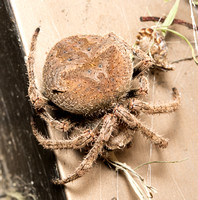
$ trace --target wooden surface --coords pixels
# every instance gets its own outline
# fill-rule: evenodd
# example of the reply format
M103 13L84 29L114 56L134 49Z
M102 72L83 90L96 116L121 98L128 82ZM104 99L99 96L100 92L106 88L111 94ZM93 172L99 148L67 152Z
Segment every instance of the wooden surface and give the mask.
M143 176L148 184L157 188L158 193L154 195L154 199L167 200L171 199L175 200L180 199L198 199L196 192L198 183L197 178L197 169L198 165L197 152L197 146L198 136L197 132L198 124L198 97L197 93L198 85L197 76L198 72L198 68L192 60L175 64L175 71L166 73L162 72L156 72L153 74L149 74L150 86L150 94L143 99L153 104L167 102L171 101L171 87L177 87L181 94L182 98L182 104L177 112L169 114L150 116L141 114L140 118L146 125L165 137L169 138L169 145L167 149L161 150L152 145L138 133L136 134L133 147L117 154L119 160L128 164L133 168L140 164L153 160L166 161L179 160L189 158L186 161L175 164L154 164L140 168L137 172ZM120 0L112 1L92 0L83 1L75 0L44 1L38 0L33 1L19 0L11 1L26 54L28 54L31 37L36 27L41 26L41 32L38 39L36 59L36 74L38 86L42 87L42 68L47 54L52 46L57 42L63 38L71 35L82 34L94 34L103 35L112 31L123 38L131 45L134 43L136 34L140 28L154 25L154 23L143 23L139 22L139 17L150 14L161 17L167 15L174 2L165 3L163 0L150 0L134 1ZM102 162L98 161L90 172L82 178L67 185L66 194L69 200L100 199L111 199L115 197L120 200L125 199L138 199L123 175L112 170ZM61 176L64 177L70 172L74 171L83 157L81 153L72 150L70 151L60 151L56 152ZM191 56L191 50L185 42L172 34L168 34L167 41L169 49L169 59L172 61ZM187 1L181 1L177 17L191 23L190 8ZM182 26L174 25L172 28L180 32L193 41L193 35L192 31ZM61 134L49 127L49 131L52 137L62 138ZM41 159L36 163L41 167L45 162ZM50 172L46 178L50 180L52 176ZM45 151L45 155L50 155L50 152ZM54 169L52 165L46 169ZM198 10L194 9L196 17ZM26 124L29 128L29 120ZM33 141L32 136L28 135Z
M14 21L14 17L11 8L7 2L0 1L0 43L1 47L0 54L0 132L0 200L22 199L29 200L33 199L48 200L60 200L65 198L64 190L60 187L56 187L51 183L50 179L57 176L57 171L55 165L55 158L53 152L46 152L38 145L33 136L30 124L30 118L34 115L27 96L27 84L26 67L24 63L24 54L18 35ZM40 128L44 127L44 124L40 124Z

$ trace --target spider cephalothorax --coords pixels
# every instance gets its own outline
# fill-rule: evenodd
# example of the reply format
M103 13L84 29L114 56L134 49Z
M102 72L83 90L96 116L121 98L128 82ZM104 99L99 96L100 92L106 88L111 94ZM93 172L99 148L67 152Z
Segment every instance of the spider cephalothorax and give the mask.
M40 93L35 84L34 69L34 55L36 40L40 29L36 29L35 33L33 36L28 63L29 89L29 97L37 113L50 125L55 128L68 134L69 139L61 140L54 140L43 137L33 125L33 132L39 142L44 148L51 149L81 149L88 146L89 151L75 172L63 180L54 180L54 184L65 184L80 177L88 171L99 156L107 156L110 150L124 149L132 141L134 132L139 129L152 143L164 149L168 144L167 140L152 131L144 125L137 118L137 114L140 112L151 114L170 112L175 111L178 107L180 101L180 97L176 88L173 88L173 102L164 105L152 106L147 103L137 99L141 95L148 93L148 81L144 74L149 68L157 66L164 70L170 70L170 68L159 63L155 55L153 58L143 51L145 47L140 46L136 48L129 46L125 41L111 32L103 37L95 35L84 35L72 36L64 39L59 42L52 48L47 57L43 71L43 94ZM46 108L51 108L50 101L69 115L63 120L58 120L53 118ZM137 78L140 82L139 87L134 89L134 83ZM140 62L134 66L133 61L134 57L140 59ZM84 121L81 121L82 117Z

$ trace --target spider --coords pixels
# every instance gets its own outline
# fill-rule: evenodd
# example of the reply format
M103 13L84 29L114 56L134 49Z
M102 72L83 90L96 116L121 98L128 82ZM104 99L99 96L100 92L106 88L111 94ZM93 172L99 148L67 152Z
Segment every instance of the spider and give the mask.
M173 88L173 101L163 105L150 105L149 103L139 100L138 97L148 93L148 81L144 73L151 68L159 68L162 70L173 70L169 65L164 65L162 61L153 55L157 54L155 48L157 44L161 44L164 40L161 36L157 38L152 29L145 29L139 32L138 43L142 42L144 32L147 36L147 43L148 49L152 50L152 55L148 55L144 48L139 45L132 47L114 33L110 33L104 36L92 35L79 35L67 37L59 42L52 48L47 56L43 71L43 92L39 91L35 83L34 66L35 59L34 55L36 43L40 28L37 28L33 34L30 51L27 64L29 83L28 93L31 102L38 115L54 128L67 134L67 139L55 140L45 137L40 133L32 122L33 133L38 141L44 148L53 150L62 149L86 149L88 151L83 160L73 173L69 175L64 179L57 179L52 181L56 184L66 184L82 176L91 169L98 156L106 157L109 151L123 149L132 143L134 133L138 130L155 145L161 148L166 148L168 144L168 140L155 133L144 125L137 117L140 112L151 114L166 113L175 111L178 107L180 103L180 96L176 88ZM49 112L57 107L65 112L67 116L63 119L56 118ZM166 54L166 51L164 42L157 51L161 55L164 50ZM140 60L135 65L133 60L136 56ZM133 88L136 80L139 84L137 88ZM155 45L149 47L151 43Z

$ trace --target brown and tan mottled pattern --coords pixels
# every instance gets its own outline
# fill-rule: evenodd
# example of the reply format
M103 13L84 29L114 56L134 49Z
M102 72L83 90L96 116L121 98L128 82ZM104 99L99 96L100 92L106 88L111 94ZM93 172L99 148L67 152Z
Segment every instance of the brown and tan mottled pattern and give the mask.
M68 175L64 180L59 179L52 181L56 184L65 184L82 176L91 169L98 156L107 158L109 150L117 150L127 148L132 142L134 133L138 130L155 145L161 148L166 148L168 144L167 140L145 126L137 117L140 112L144 112L150 114L173 112L177 109L180 103L180 96L176 88L173 89L173 101L164 105L152 106L147 103L137 99L140 96L148 93L148 79L144 76L145 72L152 67L158 66L158 60L152 58L144 52L144 48L132 48L124 41L113 33L110 33L104 36L88 35L83 35L73 36L63 39L54 46L48 55L46 61L43 71L43 79L44 91L42 95L38 89L35 82L34 67L34 53L39 29L36 29L32 39L31 47L27 65L29 81L29 94L30 100L36 111L49 125L60 131L69 133L67 139L59 140L54 140L46 138L40 134L32 121L33 132L37 140L44 148L54 150L69 149L80 149L84 148L89 151L81 163L72 174ZM52 102L58 107L67 113L69 116L63 119L54 119L47 110L53 106L48 103ZM139 79L140 84L138 88L132 90L135 79ZM134 67L132 57L138 57L141 61ZM166 50L164 54L156 51L153 55L158 55L166 57ZM161 43L159 38L155 36L155 43ZM132 92L135 96L131 97L128 92ZM74 117L71 123L70 114ZM160 69L170 69L165 66ZM90 118L85 118L87 114ZM79 119L84 120L82 123Z
M172 69L173 68L169 65L167 55L168 57L168 48L164 38L160 31L155 30L151 28L142 28L138 33L138 34L136 37L136 42L135 44L140 47L141 50L145 52L149 55L155 60L155 64L163 68L169 69L169 67L171 71Z

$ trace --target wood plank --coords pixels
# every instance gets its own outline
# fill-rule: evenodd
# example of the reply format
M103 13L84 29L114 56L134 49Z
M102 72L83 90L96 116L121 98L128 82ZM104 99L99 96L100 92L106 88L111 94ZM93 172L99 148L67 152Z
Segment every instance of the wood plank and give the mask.
M150 91L149 96L143 99L153 103L162 102L169 102L171 98L171 88L176 86L182 95L182 104L178 112L169 115L151 116L140 116L141 120L160 134L170 139L168 148L164 150L160 150L151 145L147 140L138 134L136 134L133 147L117 154L118 159L133 167L150 160L179 160L188 157L190 160L177 164L157 164L144 167L137 171L146 179L147 183L152 185L158 189L158 193L153 197L156 199L194 199L196 188L196 179L198 162L197 159L197 144L198 136L197 132L198 112L198 96L196 92L198 87L197 76L198 68L192 61L176 64L176 71L167 73L157 72L153 75L149 73L150 87ZM139 23L139 16L151 14L161 17L168 14L173 2L166 3L163 1L147 1L149 0L136 1L108 0L110 1L95 0L91 1L67 0L52 1L40 0L29 1L23 0L12 0L12 4L25 48L26 56L28 53L32 35L36 27L41 26L41 32L38 39L36 54L36 72L37 82L41 89L42 81L42 68L44 64L46 56L52 46L63 38L71 35L82 34L94 34L103 35L112 31L126 40L129 44L133 44L138 30L143 27L149 27L155 23ZM119 199L137 199L134 193L123 175L108 168L102 161L98 161L92 170L85 176L67 185L66 192L69 199L111 199L116 196ZM73 172L83 158L83 154L72 150L70 151L62 151L56 152L58 160L60 173L62 177L66 177L68 173ZM191 56L191 52L187 44L177 37L170 34L167 37L169 49L169 58L171 61ZM177 18L184 19L191 23L190 12L190 8L187 1L181 1ZM192 31L182 26L173 26L174 29L184 34L193 42L193 36ZM52 137L62 138L62 134L50 128L48 129Z
M0 1L0 42L1 46L0 59L0 67L1 71L0 76L0 151L0 199L19 199L43 199L56 200L65 199L65 194L63 188L54 186L50 179L58 175L55 165L55 158L53 152L47 152L40 146L38 146L36 141L32 134L30 123L30 119L33 114L27 94L27 84L26 67L24 61L24 53L22 48L14 21L14 17L9 3L5 1ZM44 124L40 122L40 128L45 132Z

